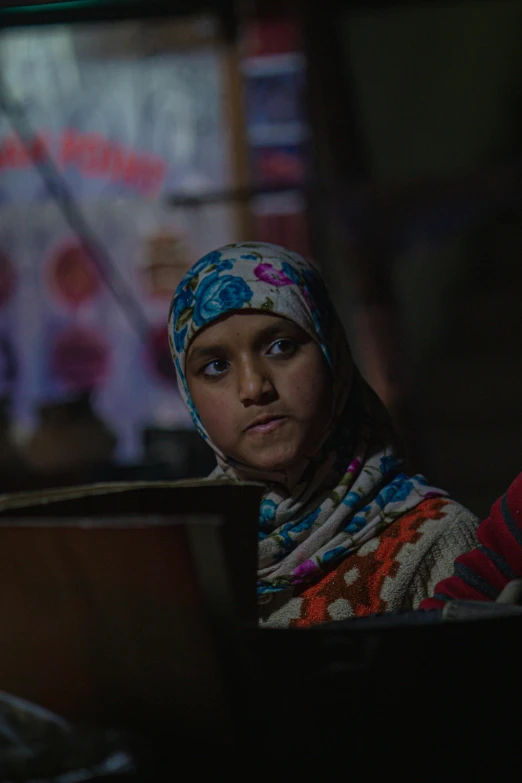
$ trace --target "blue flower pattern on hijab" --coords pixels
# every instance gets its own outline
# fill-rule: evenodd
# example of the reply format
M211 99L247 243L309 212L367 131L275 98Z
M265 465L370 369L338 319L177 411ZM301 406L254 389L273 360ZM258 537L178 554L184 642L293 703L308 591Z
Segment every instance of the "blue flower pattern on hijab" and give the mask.
M196 326L200 327L214 320L223 314L232 310L239 310L252 299L252 291L242 279L229 275L219 276L219 272L215 272L204 278L201 282L194 310L194 322Z
M428 497L447 494L441 490L428 486L422 475L408 476L400 472L401 461L395 452L393 432L384 406L367 386L354 367L344 332L318 271L300 256L279 246L262 243L240 243L215 250L200 259L183 278L175 293L169 316L169 332L181 396L188 406L197 429L214 450L218 465L211 478L227 477L236 481L250 478L266 483L267 489L260 508L259 527L258 595L262 599L282 590L317 581L325 572L353 553L401 515L412 509ZM187 351L191 341L201 328L227 313L245 309L269 313L293 320L318 343L333 372L334 406L330 424L314 454L305 456L291 478L287 473L267 474L252 466L239 465L218 450L209 437L194 406L184 374ZM327 490L315 478L329 459L336 481L334 488ZM356 432L350 423L356 420Z

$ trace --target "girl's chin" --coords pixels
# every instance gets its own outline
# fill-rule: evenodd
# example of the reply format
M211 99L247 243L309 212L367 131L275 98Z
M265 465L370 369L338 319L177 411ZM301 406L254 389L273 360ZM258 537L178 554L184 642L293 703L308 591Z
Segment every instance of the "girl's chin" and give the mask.
M263 458L253 457L249 459L243 459L240 461L254 469L269 473L272 472L282 472L290 470L297 462L295 454L287 455L268 455Z

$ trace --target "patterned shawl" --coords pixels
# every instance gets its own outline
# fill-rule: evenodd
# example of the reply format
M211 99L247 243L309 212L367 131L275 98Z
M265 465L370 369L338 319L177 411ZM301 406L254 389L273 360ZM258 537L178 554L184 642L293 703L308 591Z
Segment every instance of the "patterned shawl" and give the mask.
M317 270L298 255L281 247L264 243L239 243L218 249L201 258L187 273L177 287L169 313L169 339L176 369L179 389L199 432L215 452L218 465L211 478L226 477L238 481L245 478L264 482L266 489L260 508L259 528L258 593L262 600L268 600L270 594L290 587L312 583L405 513L429 497L447 494L442 490L427 486L423 475L408 476L400 472L401 462L396 453L392 428L386 409L354 367L343 328ZM334 411L330 424L313 454L303 456L301 463L289 474L263 472L251 466L239 465L218 450L208 437L192 401L185 377L185 362L190 342L200 329L225 313L245 309L251 309L283 316L292 320L313 338L320 347L332 371L334 382Z

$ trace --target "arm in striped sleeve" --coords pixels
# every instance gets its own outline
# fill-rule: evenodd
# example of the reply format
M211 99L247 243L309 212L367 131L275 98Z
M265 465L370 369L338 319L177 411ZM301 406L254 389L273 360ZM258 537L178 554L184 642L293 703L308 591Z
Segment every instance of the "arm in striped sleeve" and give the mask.
M522 577L522 472L517 477L504 495L493 504L489 517L482 522L477 529L478 547L458 557L454 565L454 574L438 583L435 588L433 596L421 602L419 609L429 609L442 608L447 601L456 599L463 600L495 601L502 590L509 581Z

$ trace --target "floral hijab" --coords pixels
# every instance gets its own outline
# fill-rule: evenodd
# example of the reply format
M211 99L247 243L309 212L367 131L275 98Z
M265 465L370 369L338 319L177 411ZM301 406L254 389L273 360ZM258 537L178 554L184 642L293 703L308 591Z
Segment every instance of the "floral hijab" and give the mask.
M410 477L400 471L401 463L395 452L393 431L385 408L354 368L344 331L317 270L300 256L281 247L265 243L241 243L225 246L204 256L185 275L176 290L169 315L169 338L181 396L189 408L195 427L215 452L218 465L211 478L226 477L238 481L244 478L262 481L266 486L259 517L258 595L268 601L270 593L315 582L328 570L357 550L364 542L376 536L396 519L429 497L447 494L441 490L429 487L421 474ZM251 466L236 463L218 450L208 437L192 401L185 377L185 364L189 344L199 330L227 312L251 309L290 318L314 339L320 347L332 372L334 385L334 410L330 424L313 454L305 455L291 473L265 473Z

